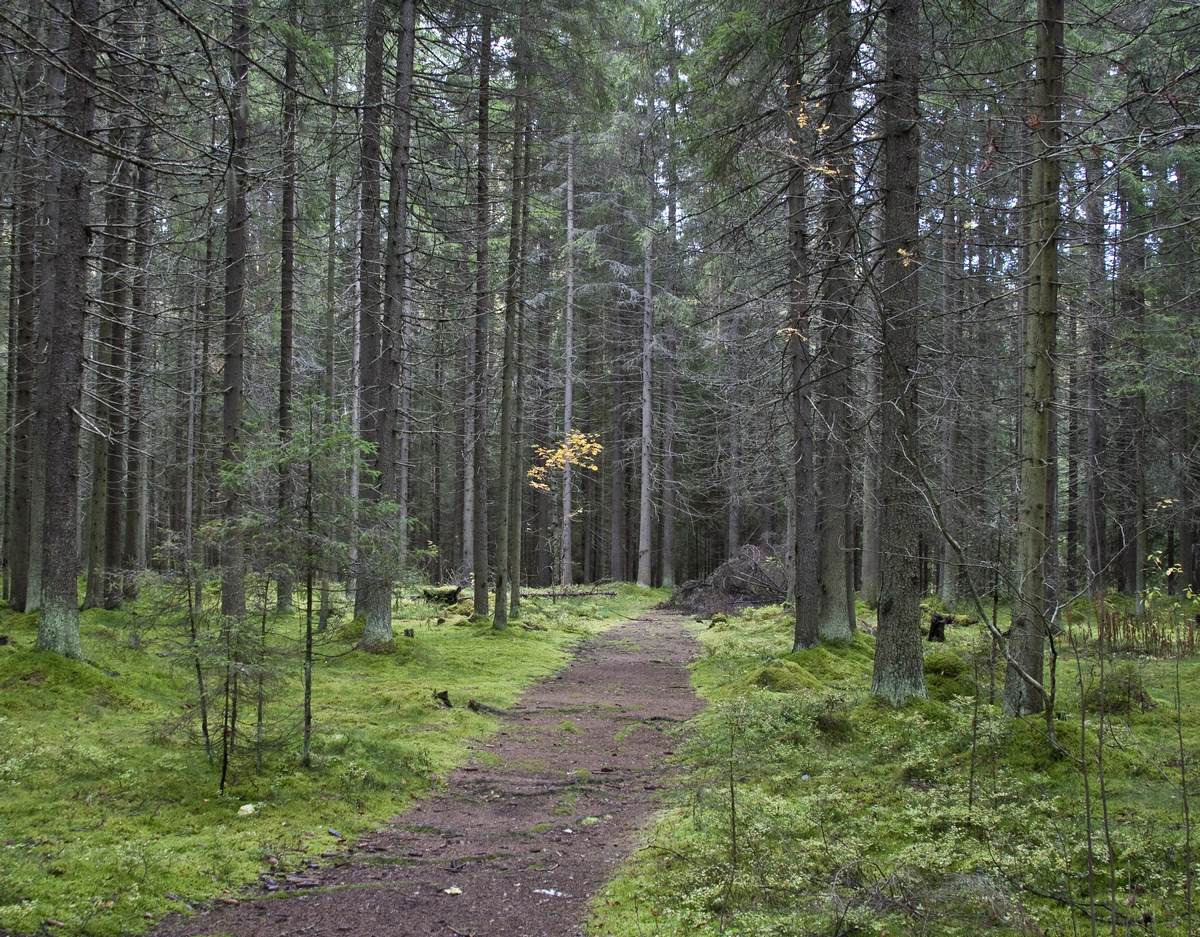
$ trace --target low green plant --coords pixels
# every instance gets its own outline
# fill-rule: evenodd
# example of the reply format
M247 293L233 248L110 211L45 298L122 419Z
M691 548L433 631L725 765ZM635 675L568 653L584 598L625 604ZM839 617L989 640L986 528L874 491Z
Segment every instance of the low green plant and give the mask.
M194 671L173 627L156 617L172 606L151 586L122 611L88 610L81 618L85 661L71 661L33 649L37 617L0 610L0 631L11 639L0 647L0 930L32 935L52 920L63 922L61 932L99 937L134 935L165 914L252 884L270 857L277 869L292 869L394 816L466 757L470 741L494 730L497 720L459 704L448 710L431 698L434 690L446 690L455 702L474 699L491 708L510 707L525 685L563 665L573 644L662 600L660 592L619 585L617 597L598 603L588 619L575 618L568 604L525 599L524 615L543 630L512 629L499 635L481 627L446 628L436 625L436 608L417 602L400 604L415 637L400 640L391 654L368 654L354 648L354 635L333 624L313 668L314 725L310 768L301 767L299 733L281 734L266 751L259 770L250 751L233 759L224 796L218 792L218 771L206 760L199 735ZM271 724L297 724L301 710L301 674L282 677L265 701ZM303 633L302 613L271 617L270 641L293 642ZM124 640L134 615L143 623L140 650Z
M692 667L693 683L710 704L687 728L678 752L682 779L645 845L594 901L589 933L596 937L712 935L928 935L932 937L1089 933L1089 915L1109 934L1111 890L1119 933L1188 933L1188 853L1179 783L1180 749L1190 764L1200 751L1200 659L1179 660L1180 709L1143 706L1139 699L1174 699L1175 660L1149 660L1106 666L1106 688L1134 704L1108 707L1102 735L1094 712L1081 719L1079 689L1098 684L1099 662L1087 648L1077 661L1060 660L1056 749L1048 743L1042 717L1012 719L999 706L1004 670L978 626L948 629L946 645L926 648L925 669L932 697L898 710L871 700L872 640L861 633L851 645L789 653L791 620L786 607L749 610L698 636L705 648ZM1099 741L1104 737L1104 802L1110 821L1105 829L1097 778ZM1085 810L1082 766L1087 765L1091 812Z

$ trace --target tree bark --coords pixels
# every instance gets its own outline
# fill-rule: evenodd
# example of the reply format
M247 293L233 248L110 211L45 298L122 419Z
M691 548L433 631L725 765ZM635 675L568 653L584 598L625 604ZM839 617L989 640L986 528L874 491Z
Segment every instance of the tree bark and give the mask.
M293 329L295 286L296 137L297 116L295 86L297 79L297 57L294 34L298 28L297 15L297 0L288 0L282 116L283 129L280 249L281 247L278 429L281 451L286 451L292 437ZM285 457L280 461L278 485L276 495L280 536L289 537L292 491L292 468ZM276 610L282 613L291 612L293 605L294 577L287 564L283 563L276 581Z
M945 530L957 539L961 536L959 520L960 512L960 392L958 376L961 359L961 323L957 289L961 263L961 247L957 231L962 222L955 212L957 167L951 164L945 205L942 218L941 325L943 360L943 399L942 403L940 504ZM941 602L952 612L959 603L960 567L952 547L943 536L941 546L941 574L939 588Z
M803 53L800 25L797 21L792 28L787 98L788 134L794 141L791 147L787 201L789 269L787 363L786 375L791 401L792 462L791 497L794 515L792 550L794 575L794 615L793 648L797 650L814 646L818 640L818 615L815 500L813 488L814 472L813 408L809 390L812 359L807 332L810 324L808 289L807 212L804 170L805 155L799 141L801 136Z
M880 485L882 472L880 451L881 439L880 361L878 327L880 310L874 310L874 319L864 336L865 402L863 471L862 490L862 570L861 599L869 608L877 609L880 595L881 547L880 538Z
M575 224L575 160L576 140L573 132L567 142L566 201L566 250L564 332L564 362L563 435L564 443L570 440L573 430L574 386L574 356L575 259L574 254ZM572 517L573 471L569 459L563 466L560 555L560 584L565 588L573 582L573 544Z
M360 153L358 326L355 338L357 366L353 366L356 387L352 409L358 433L367 443L376 441L378 414L375 407L379 398L379 365L382 348L381 227L380 209L381 189L383 81L386 0L368 0L364 55L362 114L360 120ZM356 618L368 616L368 602L371 606L372 628L379 628L385 642L390 626L382 627L378 598L362 588L373 558L352 547L351 568ZM356 503L364 496L359 456L355 455L351 470L351 495ZM375 635L368 636L364 628L364 640L369 646ZM376 449L372 457L377 461L380 455Z
M56 306L41 310L49 345L38 382L45 451L41 616L38 623L37 648L76 658L81 656L77 591L78 449L80 426L76 416L82 384L82 347L86 306L86 282L90 188L91 135L95 111L94 88L97 52L98 0L71 0L67 27L66 68L63 121L66 132L56 151L62 166L59 189L47 196L60 202L57 220Z
M397 388L400 383L406 308L406 283L412 92L415 46L415 0L401 0L389 189L388 242L381 320L377 324L377 358L366 404L372 415L371 430L373 478L367 495L376 505L394 497L397 491ZM369 648L387 647L392 640L391 610L393 585L392 561L384 544L376 544L362 567L356 595L364 624L361 644ZM407 531L386 529L387 539L405 537Z
M137 574L147 563L146 513L145 504L147 483L144 416L144 382L151 360L147 353L147 335L153 324L149 303L149 266L153 233L152 197L155 185L155 176L151 163L154 150L153 128L148 125L141 130L138 142L139 163L134 214L134 235L132 281L130 295L130 314L127 467L123 555L123 566L126 572L124 591L127 597L136 596ZM144 60L140 93L143 100L150 100L157 86L156 76L158 45L155 5L146 5L144 13L143 54Z
M821 286L824 327L824 352L822 364L823 416L827 434L820 487L821 508L818 535L818 633L824 641L846 642L852 639L856 623L853 600L853 558L850 501L850 479L851 411L850 407L851 337L855 296L853 259L854 139L854 112L850 86L853 59L850 0L837 0L827 9L827 31L830 61L826 84L828 100L824 140L827 150L823 213L825 268Z
M522 7L522 28L515 39L517 50L517 81L513 114L512 153L509 220L510 224L504 305L504 338L501 381L500 444L500 483L498 495L498 521L496 543L496 585L493 627L497 630L506 629L508 620L509 552L513 536L510 526L513 522L513 498L515 460L514 427L515 388L517 365L517 335L519 327L519 271L521 259L521 229L523 178L523 142L526 100L526 81L523 38L524 5Z
M16 308L15 346L10 352L10 368L14 368L12 410L12 474L10 486L12 497L6 554L9 566L9 605L16 611L27 611L27 602L32 532L32 472L34 457L33 421L33 393L35 385L35 338L37 330L38 288L36 277L36 251L38 184L36 143L31 125L22 122L16 150L18 185L14 218L14 237L17 243L15 260ZM32 63L27 74L26 87L40 79L40 68Z
M486 424L486 394L488 335L491 319L492 296L489 290L488 239L490 225L489 198L490 155L489 150L490 73L492 53L492 16L490 6L483 9L479 51L479 98L477 128L476 263L473 382L474 386L474 413L472 498L473 506L472 543L474 583L473 587L475 616L488 615L488 584Z
M871 694L895 706L926 695L922 658L919 599L919 542L922 519L916 488L916 371L918 359L918 272L920 268L917 191L919 178L918 88L917 81L920 47L917 0L887 0L884 7L886 26L886 76L882 84L884 154L881 335L883 348L881 443L881 588Z
M641 350L641 401L639 521L637 583L645 587L652 586L652 514L651 509L652 483L653 403L653 337L654 319L653 280L653 228L648 226L644 233ZM653 196L652 192L650 214L653 219Z
M1098 157L1092 156L1084 160L1086 196L1084 202L1087 238L1089 318L1087 336L1085 391L1087 406L1085 468L1085 561L1090 593L1097 599L1104 595L1108 578L1107 513L1102 456L1105 444L1103 367L1106 355L1105 320L1105 301L1107 274L1105 255L1107 247L1106 224L1102 186L1103 168Z
M222 436L222 457L226 470L222 475L223 518L230 528L235 526L241 514L241 486L231 471L242 459L242 440L245 333L245 292L248 218L246 194L247 180L249 49L249 0L232 0L230 53L232 79L230 125L230 167L227 185L225 262ZM222 565L221 613L228 620L240 619L245 615L244 550L238 531L229 529L223 546Z
M1056 548L1051 539L1046 493L1050 460L1054 459L1051 432L1054 406L1056 338L1058 307L1058 261L1060 174L1057 151L1061 141L1062 59L1064 0L1038 0L1037 122L1034 127L1035 157L1031 187L1031 219L1029 263L1029 301L1025 319L1023 363L1021 439L1021 475L1017 538L1019 582L1017 605L1009 640L1009 662L1006 669L1004 703L1006 711L1017 716L1042 711L1048 703L1040 689L1031 685L1018 669L1041 682L1045 639L1050 623L1046 618L1045 552Z

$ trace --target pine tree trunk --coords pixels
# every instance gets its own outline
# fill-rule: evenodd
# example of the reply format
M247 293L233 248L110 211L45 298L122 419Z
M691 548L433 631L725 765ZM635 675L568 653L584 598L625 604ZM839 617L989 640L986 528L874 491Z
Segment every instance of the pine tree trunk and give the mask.
M499 452L501 475L497 499L499 508L496 542L496 587L493 625L496 630L506 629L508 620L510 547L514 535L510 528L513 522L514 464L516 457L514 438L514 419L517 361L517 335L519 328L519 271L521 260L521 230L523 179L523 146L526 81L523 58L523 37L519 32L516 38L517 52L517 83L513 113L512 154L509 221L510 226L504 304L504 338L501 381L500 443Z
M575 259L574 254L575 222L575 137L572 132L567 143L566 200L566 245L565 296L563 345L564 367L563 429L564 442L570 440L573 430L574 386L574 356ZM564 587L571 586L573 579L573 545L572 516L573 472L569 459L563 469L561 517L560 565L559 583Z
M295 33L297 29L297 0L288 0L282 117L283 129L280 249L281 253L278 430L281 450L285 451L290 443L292 431L293 327L295 286L296 148L296 97L294 89L297 79L297 55L295 45ZM287 538L290 520L292 491L291 467L285 458L280 461L276 502L280 535ZM276 609L282 613L291 612L293 604L294 578L286 563L281 565L276 585Z
M12 414L12 472L10 487L12 493L6 555L9 566L9 606L18 612L27 609L33 493L31 485L34 441L32 437L35 346L38 288L36 277L36 255L38 179L37 173L36 144L31 126L23 123L16 150L18 186L14 216L17 320L15 326L15 344L10 350L13 396L10 406ZM31 64L25 86L40 76L40 69Z
M147 564L145 491L147 483L144 416L144 384L151 360L147 353L147 333L154 326L149 304L149 265L153 232L152 194L156 178L150 164L154 149L152 131L147 127L141 131L138 147L139 161L134 217L134 252L130 299L130 316L127 468L123 555L123 565L126 575L124 590L126 597L136 596L138 574ZM141 95L144 100L150 100L156 85L154 61L158 58L154 7L149 5L146 9L144 53L148 63L144 66Z
M825 268L821 283L824 324L824 352L822 360L823 420L827 432L820 487L821 506L818 533L818 634L825 641L851 641L856 621L854 612L850 494L852 417L850 407L851 341L855 295L853 257L854 219L854 164L853 153L854 111L850 88L852 61L850 0L836 0L827 10L827 30L830 60L826 86L828 101L823 140L828 149L823 211Z
M487 473L486 454L486 427L488 332L490 326L492 301L488 280L488 239L490 224L489 201L489 143L490 75L492 52L492 8L484 6L479 49L479 101L477 127L476 264L473 381L474 424L471 498L473 502L472 545L474 582L473 587L475 616L483 617L488 614Z
M947 195L942 221L941 325L943 360L943 399L942 403L940 505L943 521L949 534L961 540L960 520L960 391L958 374L961 364L961 324L958 292L958 279L961 266L961 249L957 230L962 222L955 212L957 167L951 164ZM943 605L953 612L959 601L960 572L958 561L948 541L942 536L940 545L941 571L939 593Z
M367 30L362 71L362 115L360 121L359 178L359 311L354 372L356 387L352 408L358 433L367 442L375 442L378 433L379 361L383 348L383 295L380 283L383 261L380 245L380 177L382 169L384 37L386 18L386 0L369 0L367 8ZM377 560L369 547L365 555L358 551L353 552L350 570L353 580L355 618L371 618L381 632L378 596L371 593L371 569ZM372 488L363 489L358 455L349 470L354 501L372 497ZM364 641L369 648L375 637L364 630Z
M126 495L125 461L126 381L126 316L129 303L128 282L128 201L126 193L132 180L131 165L128 161L112 159L108 176L112 181L107 208L106 240L101 288L102 312L100 357L103 362L98 389L107 437L105 444L105 466L102 482L104 512L103 587L103 606L108 609L118 608L124 596L124 576L121 569L123 542L124 499ZM121 151L127 136L126 118L122 117L108 135L114 150ZM119 82L126 77L122 68L116 77Z
M800 141L803 115L802 84L804 62L801 28L798 22L793 25L787 93L788 135L794 139L790 154L791 162L787 196L787 215L789 246L789 270L787 361L786 382L791 401L792 469L790 497L794 514L792 551L794 621L793 648L797 650L814 646L818 641L818 611L814 477L813 411L810 391L812 358L808 336L809 320L806 182L804 172L805 158Z
M1051 541L1046 497L1049 462L1057 456L1051 449L1055 383L1056 334L1058 309L1058 261L1060 173L1057 152L1061 138L1063 0L1038 0L1037 122L1034 127L1035 159L1031 185L1030 276L1029 303L1025 318L1023 361L1021 440L1021 482L1019 499L1017 540L1020 589L1009 641L1010 660L1006 670L1004 700L1006 712L1019 715L1043 711L1047 702L1042 691L1029 680L1042 681L1045 636L1050 625L1046 618L1045 553L1056 547Z
M922 658L919 599L920 582L919 545L922 516L916 491L916 372L918 360L918 272L920 268L917 191L919 178L918 88L917 83L920 49L917 0L886 0L884 11L886 23L886 76L882 85L884 155L881 320L882 353L881 486L881 588L871 694L895 706L926 695Z
M615 302L608 316L609 360L612 394L610 412L611 438L609 448L609 577L616 581L626 581L626 475L624 457L624 408L625 375L621 361L624 339L624 308L622 302Z
M70 73L65 85L63 123L66 131L54 154L62 163L58 191L48 192L48 200L60 202L57 220L56 306L42 308L48 347L39 377L39 403L45 450L41 616L38 623L37 648L72 657L81 657L77 588L78 446L80 428L75 412L79 404L82 378L90 192L89 170L95 101L92 85L96 77L98 0L70 0L65 61Z
M524 448L526 384L526 362L525 333L527 312L525 303L526 277L526 266L529 253L529 194L532 184L531 170L532 122L525 106L522 146L521 195L519 205L520 227L516 285L518 331L516 345L516 365L513 436L513 482L511 487L509 565L510 595L509 619L514 620L520 617L524 528L523 511L523 494L525 490ZM527 59L520 71L528 88ZM522 15L521 33L525 34L526 24ZM522 2L522 14L526 11Z
M227 221L225 252L222 438L222 459L227 468L241 462L245 339L245 294L248 216L246 198L247 176L248 108L249 0L232 0L230 54L233 80L231 98L230 129L230 168L226 214ZM237 620L245 616L244 551L237 532L229 532L222 548L221 613L228 620ZM222 473L223 518L228 525L235 525L242 512L240 485L228 471Z
M1089 588L1093 597L1103 597L1106 588L1108 556L1107 543L1107 512L1102 457L1106 435L1103 410L1105 394L1103 371L1106 354L1104 313L1107 276L1105 256L1107 245L1104 194L1101 188L1104 173L1099 158L1092 157L1084 160L1086 196L1084 204L1087 233L1087 268L1089 285L1089 323L1087 333L1086 373L1085 382L1087 416L1084 478L1085 482L1085 557Z
M387 256L381 318L377 325L377 357L366 403L372 416L370 441L374 444L372 459L375 474L367 494L373 502L394 498L397 491L397 388L401 380L406 304L405 288L407 264L412 85L415 48L415 0L402 0L400 7L400 33L397 55L390 170ZM360 574L357 597L364 624L361 644L368 648L388 647L393 639L391 612L393 584L392 559L373 550ZM389 538L403 538L406 530L388 530Z
M653 338L654 318L653 279L653 228L649 225L644 233L641 350L641 401L639 521L637 578L638 585L648 587L652 585L652 514L651 510L652 490L653 394ZM651 198L651 217L653 218L653 192Z
M877 331L879 319L878 310L874 310L875 320L864 342L865 397L866 417L864 423L864 442L862 496L862 570L861 599L869 608L877 609L879 604L881 557L880 530L880 489L881 475L880 450L881 441L880 428L880 360Z

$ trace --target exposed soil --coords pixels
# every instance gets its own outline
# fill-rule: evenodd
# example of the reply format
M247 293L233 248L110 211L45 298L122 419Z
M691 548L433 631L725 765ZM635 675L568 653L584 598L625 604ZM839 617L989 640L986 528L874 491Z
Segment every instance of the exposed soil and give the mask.
M671 729L699 709L685 667L697 646L678 615L658 611L585 642L568 668L530 689L516 707L504 715L500 733L478 746L471 762L451 775L445 790L359 842L332 865L265 881L260 892L186 916L168 919L154 933L159 937L229 934L244 937L351 934L360 937L576 937L584 932L588 901L636 845L637 833L658 803L657 791L669 781L667 759L676 741Z

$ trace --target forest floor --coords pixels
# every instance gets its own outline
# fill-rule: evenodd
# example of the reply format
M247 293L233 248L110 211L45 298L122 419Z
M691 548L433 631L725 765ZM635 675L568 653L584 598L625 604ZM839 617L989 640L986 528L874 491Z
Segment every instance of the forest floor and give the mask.
M961 622L948 628L946 644L924 644L929 698L897 710L870 699L874 612L859 606L860 632L851 643L790 652L792 618L786 606L766 606L700 622L701 653L692 666L693 684L708 704L689 725L676 756L682 779L669 790L667 808L644 846L595 900L589 933L597 937L799 937L885 937L1041 937L1094 934L1195 935L1200 921L1193 894L1198 867L1192 816L1200 797L1200 657L1130 651L1098 653L1089 605L1068 608L1060 637L1055 727L1059 752L1048 743L1044 718L1012 719L998 706L1004 671L980 625ZM1155 617L1167 634L1187 633L1196 603L1182 600L1157 607ZM998 625L1008 628L1008 612L1001 606Z
M281 937L288 934L456 937L570 937L583 933L589 900L630 852L640 829L659 804L655 793L664 785L664 765L675 744L671 728L687 720L699 708L685 667L696 646L681 616L656 612L591 638L562 672L530 689L503 717L499 734L480 745L470 763L452 773L445 788L384 828L361 838L344 857L298 877L281 876L267 886L280 891L242 898L238 905L218 904L198 914L170 920L153 933L158 937L196 937L226 933L240 937Z
M313 767L299 765L300 668L295 657L300 614L279 615L262 595L273 665L266 686L262 767L256 766L253 695L243 702L241 738L224 796L218 793L218 765L210 764L198 735L194 664L187 638L187 617L169 583L145 588L137 601L118 611L94 609L83 612L83 662L34 651L37 618L0 608L0 932L125 937L152 928L170 914L226 905L253 885L255 895L270 889L315 891L314 876L347 874L347 866L324 872L349 846L434 792L471 756L472 745L517 745L523 715L504 715L529 686L560 671L578 650L589 661L597 697L612 701L600 717L620 723L630 735L618 746L611 733L602 749L592 750L588 713L551 714L545 751L509 758L508 768L536 773L539 758L555 769L579 758L579 770L554 802L565 812L528 822L549 824L544 834L597 849L598 842L622 842L624 828L638 819L603 806L606 786L588 781L586 771L607 780L612 766L633 785L639 757L657 764L661 722L638 722L639 703L625 703L623 688L587 641L620 627L666 597L659 591L620 585L613 596L554 600L527 595L522 620L504 632L412 599L399 601L394 615L395 647L380 655L356 650L352 628L332 628L318 638L313 690ZM647 665L646 678L684 687L682 699L692 699L681 664L690 642L677 620L632 626L634 631L609 634L603 647L632 655L638 628L648 628L641 656L664 660ZM489 803L486 789L505 750L476 747L474 769L455 776L475 785L478 802ZM586 878L581 870L578 885L549 887L573 896L549 901L556 917L578 904ZM358 850L359 869L388 870L383 853ZM550 681L535 694L567 692L571 682ZM399 843L399 826L364 842ZM215 742L221 737L219 707L211 715ZM464 905L482 897L462 884ZM453 708L446 708L433 694L445 690ZM676 703L646 714L671 715ZM459 876L440 871L451 888ZM647 803L654 793L637 789Z

